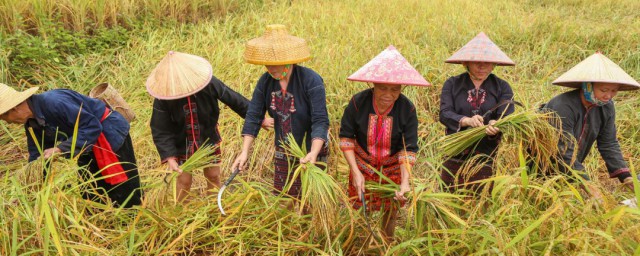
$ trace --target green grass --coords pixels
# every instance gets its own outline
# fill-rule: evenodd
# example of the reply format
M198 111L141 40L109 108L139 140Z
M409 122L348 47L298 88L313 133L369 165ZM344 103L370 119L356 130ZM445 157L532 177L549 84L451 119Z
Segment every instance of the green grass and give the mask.
M585 254L606 255L628 255L640 252L640 210L617 206L619 200L635 196L607 177L605 165L594 150L585 163L598 188L604 191L604 201L600 204L585 197L577 186L558 176L544 179L523 175L518 156L518 145L505 145L504 167L494 179L494 192L473 198L438 192L438 171L444 154L436 144L444 134L444 127L438 123L439 92L446 79L464 71L459 65L444 64L444 60L482 30L518 64L514 67L499 67L493 72L513 85L516 99L532 109L566 89L550 85L551 81L584 58L600 50L635 78L640 80L640 2L632 0L494 1L435 1L401 0L391 2L346 0L330 1L277 1L244 4L238 1L226 1L237 8L223 15L213 14L191 23L189 13L173 22L152 22L131 29L126 46L113 53L96 52L74 57L65 65L34 66L44 89L69 88L85 93L100 82L109 82L121 93L135 111L138 118L132 125L131 133L146 195L143 206L135 210L113 209L82 200L77 184L74 162L60 161L54 164L55 175L43 183L38 168L26 164L24 128L0 122L0 237L0 254L72 255L207 254L317 254L331 250L344 253L450 254L563 255ZM162 179L166 171L155 150L148 125L152 109L152 99L143 87L147 76L169 49L200 55L211 61L215 75L234 89L248 97L264 67L243 63L244 42L262 34L266 24L286 23L291 34L308 39L314 59L302 64L317 71L326 83L331 134L331 152L328 173L346 189L348 167L338 147L339 121L350 96L370 86L347 81L347 77L392 43L435 86L427 88L406 87L404 93L416 104L419 122L419 160L412 170L414 198L401 212L396 244L383 246L368 238L366 223L347 208L340 209L332 237L311 232L312 218L284 210L281 199L271 195L273 144L273 132L262 131L255 143L248 168L225 193L224 204L229 216L220 216L214 198L196 198L186 206L174 205L169 189ZM640 130L637 125L640 107L637 92L621 92L616 98L618 136L626 158L635 163L640 162ZM241 146L240 131L243 120L223 106L220 123L223 179L231 173L229 168ZM0 48L1 77L16 87L20 77L11 78L7 63L9 51ZM183 9L160 7L162 1L147 1L145 12ZM206 182L196 170L194 192L204 195ZM48 7L40 6L21 18L49 15ZM120 19L133 19L139 11L121 11L114 16ZM14 4L20 1L1 1L0 10ZM25 20L11 18L10 24L24 24ZM74 28L73 18L65 18L70 30ZM339 246L328 247L326 241L338 242ZM362 246L364 240L371 241L372 245ZM67 1L79 7L81 1ZM373 224L381 217L372 215Z

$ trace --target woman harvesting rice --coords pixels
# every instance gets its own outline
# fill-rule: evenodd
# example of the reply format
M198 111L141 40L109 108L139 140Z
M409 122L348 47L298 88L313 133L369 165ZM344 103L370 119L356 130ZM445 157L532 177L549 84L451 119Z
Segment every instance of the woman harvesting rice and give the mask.
M323 80L317 73L310 69L296 64L310 59L310 52L305 40L288 34L284 25L269 25L264 35L247 42L244 57L248 63L259 65L265 65L267 70L258 81L249 106L242 132L243 140L242 152L237 156L232 168L242 170L247 162L249 150L260 129L260 125L266 112L275 119L274 125L275 129L274 188L278 194L288 182L290 160L283 147L288 133L292 133L297 144L306 147L308 154L299 160L300 163L314 163L318 161L326 161L329 123L326 105L325 89ZM300 193L300 178L297 178L287 193L293 197L298 197Z
M91 188L85 189L82 193L84 198L96 201L102 202L101 194L108 196L115 206L129 207L141 204L141 198L142 194L133 146L129 134L130 125L122 115L106 106L104 102L90 98L71 90L61 89L48 91L37 95L33 95L39 88L35 87L23 92L18 92L6 85L0 83L0 119L10 123L23 124L25 128L30 162L41 156L47 159L57 154L62 154L67 157L74 157L80 154L77 161L79 166L86 166L89 172L79 169L81 175ZM96 193L90 191L95 189ZM72 151L75 155L71 156Z
M176 184L176 188L178 195L178 201L182 201L187 195L192 184L192 175L181 170L179 166L191 156L204 142L218 146L222 140L218 131L218 120L220 112L218 105L218 100L222 101L241 117L245 116L247 110L248 100L228 87L222 82L212 75L212 65L206 60L198 56L171 51L160 62L147 79L146 86L149 93L154 97L153 110L150 124L154 141L163 163L168 163L170 169L179 173ZM202 171L207 180L207 193L211 195L213 187L220 187L220 168L218 159L213 167L206 168ZM219 146L214 154L221 155Z
M636 90L640 88L640 84L636 81L617 65L600 53L595 53L572 68L552 83L556 85L570 87L576 89L561 94L551 99L545 108L553 111L560 117L562 131L568 138L559 142L561 157L568 167L579 172L585 171L583 163L595 142L602 158L604 159L610 177L615 178L633 188L632 177L627 164L624 160L616 134L614 98L619 91ZM588 180L588 175L581 173L582 177Z
M491 156L494 152L500 140L499 128L492 126L501 117L512 113L514 109L512 104L513 92L509 84L492 73L495 65L516 65L482 32L444 62L450 63L461 64L466 68L467 72L448 79L442 88L439 119L441 123L445 126L447 135L468 129L470 127L479 127L488 124L486 131L489 136L484 138L475 145L456 156L452 156L443 164L446 168L441 171L441 178L449 190L454 190L459 187L467 187L478 190L481 186L460 186L462 183L481 180L490 177L493 173L492 169L487 165L470 177L463 177L458 171L465 161L476 155L480 154Z
M430 85L408 62L392 45L349 77L349 80L373 83L373 88L365 90L353 96L344 112L341 122L340 133L340 147L350 167L349 192L354 209L362 207L362 203L359 199L360 193L366 193L365 199L369 210L384 210L382 227L387 240L393 239L398 209L396 205L392 205L390 198L383 199L380 195L368 193L365 187L365 181L388 183L375 172L380 172L400 186L400 190L395 192L395 199L403 201L407 199L403 195L410 190L409 177L410 167L415 164L418 149L417 140L418 121L415 107L409 99L402 94L402 85L430 86Z

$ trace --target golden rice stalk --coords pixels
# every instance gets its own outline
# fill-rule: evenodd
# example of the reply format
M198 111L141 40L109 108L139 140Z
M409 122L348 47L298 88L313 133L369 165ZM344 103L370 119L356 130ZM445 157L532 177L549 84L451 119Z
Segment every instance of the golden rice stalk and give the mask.
M368 191L379 195L383 198L391 198L395 197L395 192L400 190L400 186L380 171L377 170L370 165L371 169L379 176L378 182L365 182L365 186ZM382 182L385 181L385 183Z
M369 181L365 183L365 185L366 189L370 192L378 195L382 198L391 198L395 197L395 192L400 190L398 184L392 183L385 183L371 182Z
M320 225L313 225L316 229L323 228L328 238L330 237L330 232L335 225L338 217L339 207L341 203L346 203L348 199L342 188L333 177L316 165L321 163L312 164L310 163L301 164L294 170L288 182L287 186L283 189L283 193L289 190L297 177L301 178L301 197L300 195L301 210L307 205L309 206L312 214L312 223ZM288 134L286 142L283 146L290 156L299 159L307 155L306 149L297 144L292 134Z
M209 144L205 142L202 146L191 155L180 167L184 172L192 173L193 171L202 169L214 166L214 162L216 161L218 156L213 153L217 150L217 145Z
M466 149L474 145L479 141L486 136L485 130L486 126L472 128L446 136L442 139L444 154L448 156L454 156L459 154ZM522 112L509 115L497 121L495 125L498 128L505 134L507 130L521 131L525 134L531 132L523 129L529 126L529 123L536 122L544 119L548 115L546 114L533 112L529 111L530 112Z
M558 118L552 113L546 112L544 113L530 110L509 115L497 121L495 126L499 128L502 134L500 148L516 147L521 144L526 149L526 158L532 162L536 168L545 170L552 169L556 161L558 154L558 142L561 137L562 132L557 129ZM486 136L485 130L486 126L473 128L444 137L441 141L443 151L446 156L456 156L468 148L473 148L480 140ZM518 152L514 150L503 151L509 153ZM517 159L516 155L508 159Z

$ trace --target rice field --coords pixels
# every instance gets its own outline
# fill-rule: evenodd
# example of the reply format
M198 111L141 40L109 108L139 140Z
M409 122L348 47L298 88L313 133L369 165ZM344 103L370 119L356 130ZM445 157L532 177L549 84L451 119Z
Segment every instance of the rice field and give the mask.
M444 127L438 122L439 94L443 81L464 71L460 65L444 64L444 60L482 30L516 63L516 67L498 67L493 72L511 84L517 100L531 110L567 89L551 85L552 80L596 51L601 51L636 79L640 78L640 2L633 0L523 0L435 1L407 0L385 1L361 0L310 1L287 0L101 1L2 0L0 4L1 43L16 30L43 31L47 17L58 17L68 30L90 32L90 28L122 26L128 30L128 41L115 51L96 52L70 57L64 65L33 63L35 78L28 81L12 75L9 66L13 52L7 47L0 47L0 81L21 89L36 85L44 89L69 88L88 94L92 87L106 81L116 88L137 113L130 132L134 144L145 195L142 207L134 209L118 209L82 200L74 160L56 159L50 170L52 174L43 182L41 161L28 164L24 128L0 121L0 255L319 255L640 255L640 210L619 205L621 200L640 196L640 190L632 193L607 175L605 166L594 148L584 164L604 200L592 200L576 184L559 175L545 178L530 175L518 157L524 153L516 141L504 144L496 161L501 168L493 179L494 191L475 197L441 192L438 171L442 164ZM314 57L301 65L315 69L325 80L329 113L331 150L327 173L346 191L349 170L338 145L339 120L351 96L370 85L346 81L346 77L390 45L394 45L434 86L427 88L406 87L403 92L416 105L419 122L419 159L412 171L411 201L402 208L395 241L388 244L381 241L380 214L362 214L341 203L326 213L334 216L330 225L301 211L285 209L290 200L272 195L273 132L263 130L255 142L248 169L239 175L222 196L226 217L219 212L215 196L205 197L205 182L201 171L195 170L191 199L186 205L176 204L174 186L163 181L170 172L161 164L149 131L152 101L144 86L148 74L170 49L203 56L212 63L215 76L248 98L265 67L243 63L244 42L261 35L266 25L274 23L286 24L291 34L307 39ZM639 92L620 92L616 98L618 140L633 172L640 159ZM230 167L241 147L240 132L243 120L227 107L222 107L220 130L222 137L222 179L231 175Z

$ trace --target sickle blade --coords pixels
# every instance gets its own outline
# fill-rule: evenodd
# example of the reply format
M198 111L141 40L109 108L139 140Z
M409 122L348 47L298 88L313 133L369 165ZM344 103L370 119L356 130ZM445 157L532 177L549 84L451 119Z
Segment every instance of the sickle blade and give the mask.
M227 186L230 184L239 172L240 170L238 169L237 168L225 182L220 189L217 196L217 201L218 207L220 211L223 216L226 215L222 206L222 195Z
M226 215L222 206L221 198L223 193L227 186L223 185L218 193L217 197L217 201L218 207L220 211L223 216Z

